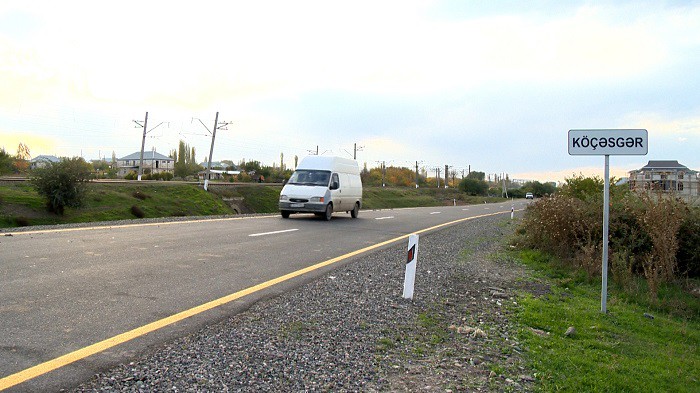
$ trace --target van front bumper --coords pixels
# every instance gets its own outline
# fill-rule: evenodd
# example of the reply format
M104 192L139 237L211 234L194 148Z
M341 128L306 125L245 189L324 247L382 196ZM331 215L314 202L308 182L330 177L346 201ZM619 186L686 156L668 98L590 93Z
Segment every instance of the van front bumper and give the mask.
M325 212L326 207L325 203L308 202L300 203L295 202L279 201L279 211L287 211L297 213L305 212L312 213L321 213Z

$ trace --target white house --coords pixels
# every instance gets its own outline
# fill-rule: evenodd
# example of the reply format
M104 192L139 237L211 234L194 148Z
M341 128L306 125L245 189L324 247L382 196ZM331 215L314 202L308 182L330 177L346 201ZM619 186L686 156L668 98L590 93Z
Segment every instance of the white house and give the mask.
M56 163L60 162L60 159L52 155L40 155L30 160L30 169L40 168L45 166L49 164L50 163Z
M150 173L155 173L168 172L173 173L175 161L171 158L163 155L155 151L143 151L143 165L144 173L148 172L147 169L150 169ZM117 160L118 176L122 177L133 171L138 174L138 170L140 161L140 152L135 152Z
M662 161L649 161L647 165L638 170L631 171L629 178L630 189L638 192L647 191L655 191L668 193L672 193L689 201L696 199L699 195L699 182L698 171L692 170L674 160L664 160Z

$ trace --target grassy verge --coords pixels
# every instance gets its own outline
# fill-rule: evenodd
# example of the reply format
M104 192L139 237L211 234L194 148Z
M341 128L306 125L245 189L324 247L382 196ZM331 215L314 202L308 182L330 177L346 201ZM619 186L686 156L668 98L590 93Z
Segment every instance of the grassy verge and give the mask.
M179 216L198 216L243 213L276 213L278 209L278 199L281 189L280 185L257 185L223 186L211 183L210 192L206 192L199 186L174 182L162 183L145 182L141 184L111 183L90 183L84 206L75 209L67 208L63 217L46 212L45 203L29 183L0 183L0 228L34 225L45 225L67 223ZM373 209L449 205L454 203L467 204L502 201L502 198L471 197L455 189L421 188L365 187L363 195L363 209Z
M455 203L462 205L469 204L500 202L504 200L503 198L489 197L481 197L469 196L457 189L426 188L384 187L364 187L363 192L363 209L377 209L400 208L428 206L438 206L451 205Z
M218 197L194 185L153 183L147 184L102 184L96 183L88 184L88 193L81 208L67 208L64 215L60 216L46 211L45 202L29 184L0 185L0 227L13 227L20 226L102 221L176 216L229 214L233 211Z
M519 258L552 283L550 294L538 297L528 295L519 300L518 320L521 325L519 337L527 350L525 355L542 391L659 391L700 392L700 319L691 313L682 318L659 310L652 313L649 306L633 301L627 296L621 296L610 287L607 315L600 312L600 283L588 283L582 274L573 273L553 266L551 260L543 254L529 251L521 253ZM575 327L575 333L569 336L564 335L569 327ZM698 299L686 299L692 303Z

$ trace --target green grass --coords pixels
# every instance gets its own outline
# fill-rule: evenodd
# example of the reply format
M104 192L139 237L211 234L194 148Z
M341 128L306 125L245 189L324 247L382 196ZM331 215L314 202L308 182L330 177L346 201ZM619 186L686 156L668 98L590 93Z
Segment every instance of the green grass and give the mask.
M66 208L63 217L47 212L44 201L29 184L20 184L0 185L0 227L16 227L20 218L23 225L38 225L132 219L136 218L131 212L131 207L135 205L144 212L146 218L177 216L232 214L231 209L216 195L206 192L200 187L183 183L119 184L92 183L87 185L88 189L83 205L79 208Z
M469 204L474 204L488 202L499 202L506 199L491 197L475 197L467 195L457 189L426 188L378 187L363 187L363 209L380 209L451 205L455 202L460 205Z
M676 318L667 313L653 312L653 319L644 316L651 310L644 305L628 301L613 290L609 290L608 314L600 313L600 284L586 282L578 273L570 273L538 252L522 252L520 258L543 276L552 281L551 293L540 297L526 296L518 301L517 318L521 326L519 338L527 350L525 355L536 376L540 388L544 391L594 391L609 392L642 391L700 392L700 322L697 318ZM575 327L576 333L568 338L564 334L569 326ZM535 333L532 329L537 329L550 333L544 336Z
M282 187L278 185L249 185L223 186L211 183L210 192L206 192L199 186L174 182L168 183L157 183L145 182L141 184L111 183L88 183L88 193L83 206L75 209L67 208L63 217L46 212L45 203L29 183L8 183L0 184L0 227L14 227L26 225L43 225L82 222L118 220L136 218L131 210L134 205L143 212L146 218L177 216L198 216L236 213L222 198L233 198L241 213L276 213L278 209L278 198ZM365 187L363 194L363 209L380 209L410 207L452 205L454 200L459 204L469 204L504 201L502 198L474 197L468 196L456 189L381 187ZM136 198L137 192L146 197Z

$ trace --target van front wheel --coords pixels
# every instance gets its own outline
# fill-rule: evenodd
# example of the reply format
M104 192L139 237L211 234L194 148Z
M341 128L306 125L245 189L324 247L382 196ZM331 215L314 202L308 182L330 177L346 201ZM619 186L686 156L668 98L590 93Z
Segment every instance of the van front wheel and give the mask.
M290 217L290 211L283 211L285 210L281 211L281 216L286 219Z
M326 207L324 218L326 221L330 221L332 216L333 211L333 207L332 204L329 203Z
M355 205L352 211L351 212L351 217L353 218L357 218L359 213L359 203L355 203Z

